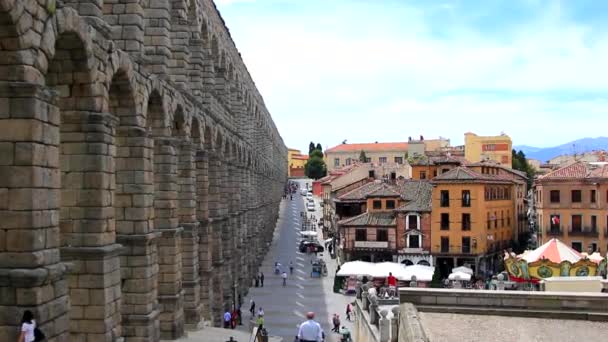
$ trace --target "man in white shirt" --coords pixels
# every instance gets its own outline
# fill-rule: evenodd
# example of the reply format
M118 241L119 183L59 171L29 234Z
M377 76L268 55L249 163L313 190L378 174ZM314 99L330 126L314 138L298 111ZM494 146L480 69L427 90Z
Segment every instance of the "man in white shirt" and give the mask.
M283 286L286 286L287 274L288 273L284 272L282 274Z
M319 342L323 341L323 332L321 327L319 323L314 320L314 312L307 312L307 320L300 325L298 333L298 338L300 342Z

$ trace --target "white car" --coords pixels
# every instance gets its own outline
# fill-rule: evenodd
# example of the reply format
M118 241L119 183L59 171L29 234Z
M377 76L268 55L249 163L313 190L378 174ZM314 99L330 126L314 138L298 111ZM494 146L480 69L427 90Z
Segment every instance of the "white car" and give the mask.
M308 192L306 188L305 190L304 188L300 190L300 194L303 196L306 196Z
M307 202L306 206L308 211L313 211L315 210L315 206L314 202Z
M313 200L313 194L310 192L308 192L306 196L308 198L306 199Z

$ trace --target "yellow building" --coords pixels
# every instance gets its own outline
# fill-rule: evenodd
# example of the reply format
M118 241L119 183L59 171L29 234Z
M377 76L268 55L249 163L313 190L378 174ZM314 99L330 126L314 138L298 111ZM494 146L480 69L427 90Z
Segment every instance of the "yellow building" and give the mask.
M404 142L397 142L395 143L372 143L350 144L343 144L327 149L324 156L328 172L350 165L358 161L362 150L367 158L366 162L378 165L394 163L398 164L402 164L406 162L408 149L408 143Z
M306 163L308 159L308 155L303 155L300 150L290 148L288 151L288 177L304 177L304 168Z
M608 165L604 164L595 165L583 162L577 162L539 177L535 182L535 200L537 211L537 222L539 229L540 243L544 243L555 237L579 252L599 252L604 255L608 249Z
M478 275L482 275L497 272L502 266L501 250L509 247L513 233L514 221L512 216L515 205L513 195L513 181L500 175L479 173L464 167L459 167L436 177L431 181L433 185L431 227L431 253L443 276L447 276L453 267L460 266L466 264L470 265Z
M486 160L492 160L500 164L505 167L512 168L512 143L511 139L508 135L504 134L497 136L479 136L468 131L465 135L465 159L472 163L474 163Z

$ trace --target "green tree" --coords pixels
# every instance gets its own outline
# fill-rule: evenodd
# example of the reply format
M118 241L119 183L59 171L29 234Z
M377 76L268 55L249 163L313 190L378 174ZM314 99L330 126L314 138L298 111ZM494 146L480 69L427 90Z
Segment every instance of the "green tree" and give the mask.
M433 275L430 286L433 288L441 288L442 286L442 281L441 277L440 268L437 266L435 266Z
M322 158L323 158L324 155L322 151L321 150L315 149L309 154L309 158L315 157Z
M321 144L319 143L317 143L315 149L321 151L323 150Z
M523 172L527 174L528 180L528 189L532 186L535 174L535 170L528 162L524 152L520 150L520 151L516 152L513 148L512 153L512 168Z
M323 158L318 155L321 152L317 150L313 150L314 155L309 158L305 165L305 172L306 176L315 180L324 177L326 173L327 168Z
M315 151L315 146L314 142L311 141L309 145L309 155L311 154L314 149Z
M365 163L367 159L365 152L362 150L360 153L359 157L359 161L363 163Z

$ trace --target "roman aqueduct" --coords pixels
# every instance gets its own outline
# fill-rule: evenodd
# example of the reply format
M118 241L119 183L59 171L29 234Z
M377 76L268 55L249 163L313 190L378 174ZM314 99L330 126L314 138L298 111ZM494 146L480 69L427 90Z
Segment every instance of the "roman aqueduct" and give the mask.
M272 235L286 178L287 150L212 0L0 0L0 337L15 340L22 311L32 310L49 341L154 341L179 338L186 329L195 329L205 320L220 323L222 311L237 301L248 287Z

